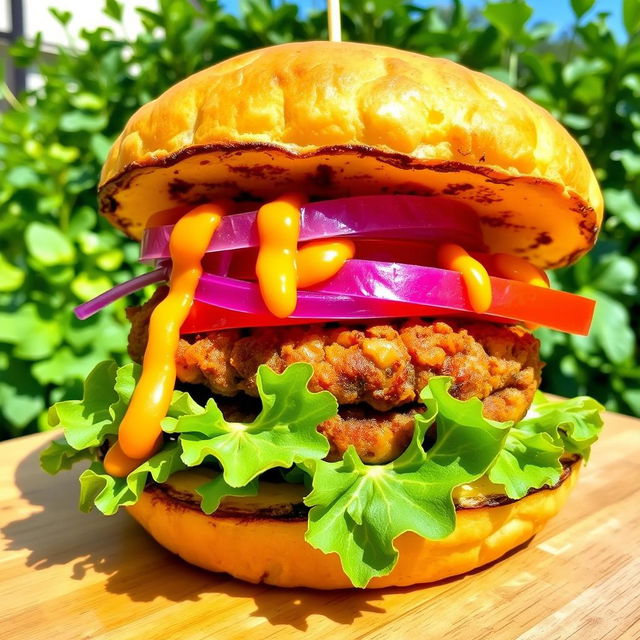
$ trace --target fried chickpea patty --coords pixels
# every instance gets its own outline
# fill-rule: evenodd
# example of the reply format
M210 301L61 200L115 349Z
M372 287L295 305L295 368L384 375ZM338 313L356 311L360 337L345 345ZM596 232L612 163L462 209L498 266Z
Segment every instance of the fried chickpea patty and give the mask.
M521 419L529 407L540 380L539 341L523 328L457 320L400 319L388 323L353 326L333 324L217 331L182 337L176 355L178 377L182 382L205 385L217 395L234 396L240 393L257 396L255 376L259 365L265 364L279 373L292 363L303 361L312 364L314 373L309 386L312 391L329 390L341 405L367 405L380 413L417 403L420 391L434 375L452 376L451 394L462 401L477 396L483 403L485 417L500 421ZM146 304L127 310L132 327L129 337L129 353L134 360L141 362L147 340L148 321L151 311L167 292L160 288Z
M318 431L327 437L330 444L330 451L325 460L332 461L340 460L348 447L353 444L361 460L367 463L385 463L398 457L408 446L413 434L414 424L414 416L427 408L423 405L415 405L403 407L399 411L379 412L362 404L355 406L340 406L338 414L318 426ZM216 397L217 404L227 421L238 422L253 422L260 410L260 401L244 395L233 398ZM190 388L186 385L180 385L182 390L189 391L197 396L198 392L197 388ZM205 403L204 398L195 398Z

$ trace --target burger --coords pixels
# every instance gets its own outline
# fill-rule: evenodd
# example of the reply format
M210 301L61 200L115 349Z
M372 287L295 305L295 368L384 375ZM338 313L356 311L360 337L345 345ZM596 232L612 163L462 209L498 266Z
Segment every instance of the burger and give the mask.
M80 475L80 509L112 514L123 506L158 542L190 563L255 583L324 589L418 584L460 574L493 561L530 539L563 505L602 426L599 403L587 397L551 402L538 391L542 367L536 326L586 335L593 315L593 301L550 288L545 270L571 265L595 244L604 206L596 179L580 147L551 115L499 81L451 62L384 47L353 43L311 42L276 46L243 54L188 77L136 112L110 150L102 172L98 195L101 213L128 236L141 241L141 260L154 268L76 309L82 319L118 298L154 284L155 292L143 305L128 308L130 364L99 363L85 381L83 399L56 403L49 420L65 432L42 453L42 468L53 474L87 458L92 462Z

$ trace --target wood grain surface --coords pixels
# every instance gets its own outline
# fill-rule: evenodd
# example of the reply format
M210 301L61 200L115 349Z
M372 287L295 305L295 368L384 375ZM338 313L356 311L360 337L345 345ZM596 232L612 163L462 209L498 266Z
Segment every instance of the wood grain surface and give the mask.
M601 441L594 448L592 459L564 510L528 544L486 569L428 586L367 591L313 592L251 585L189 566L155 544L124 512L112 517L77 512L77 470L51 478L39 470L38 455L52 435L42 434L0 443L0 527L3 549L0 564L0 639L5 640L73 640L77 639L122 640L196 640L206 638L256 640L265 638L380 639L401 638L463 640L587 640L640 639L640 421L609 413Z

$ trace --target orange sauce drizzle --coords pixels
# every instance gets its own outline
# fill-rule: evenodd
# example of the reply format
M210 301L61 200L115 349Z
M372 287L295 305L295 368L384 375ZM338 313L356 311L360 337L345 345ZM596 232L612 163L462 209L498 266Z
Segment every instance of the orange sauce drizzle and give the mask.
M487 270L480 262L472 257L460 246L456 244L444 244L438 248L437 255L438 264L441 268L459 272L463 279L472 309L477 313L484 313L490 308L492 300L492 293L491 284Z
M305 200L300 194L292 193L283 195L277 199L260 207L256 219L260 243L256 267L256 274L263 300L271 313L280 318L285 318L291 315L296 308L298 280L296 258L300 227L300 209Z
M128 456L122 451L119 441L116 441L107 452L104 461L105 470L111 475L115 477L125 477L144 462L144 459L135 459Z
M525 282L531 285L547 288L549 287L549 283L547 275L541 270L522 258L502 253L489 255L490 270L500 277ZM523 322L524 326L530 330L534 330L540 326L530 322Z
M105 468L111 475L122 477L146 460L157 450L162 438L161 421L167 414L175 385L176 373L175 354L179 341L180 329L192 305L196 287L202 273L201 260L227 208L224 203L212 203L199 206L186 213L176 224L170 237L170 253L173 264L168 295L153 311L149 324L149 337L144 356L142 374L136 386L126 413L119 427L118 442L110 449L105 458Z
M509 254L501 253L490 255L490 269L495 272L497 276L518 281L525 282L532 285L548 288L550 284L545 273L524 259Z
M320 240L308 242L297 251L297 287L302 288L307 288L331 278L343 267L346 261L352 259L355 254L355 245L352 241L344 239L336 240Z

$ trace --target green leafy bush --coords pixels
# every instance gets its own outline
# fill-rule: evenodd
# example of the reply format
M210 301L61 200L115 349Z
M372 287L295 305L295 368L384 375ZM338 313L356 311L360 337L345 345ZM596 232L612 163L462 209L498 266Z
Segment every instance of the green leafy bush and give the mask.
M109 357L123 358L127 331L123 301L82 324L73 318L72 307L140 271L136 263L137 245L122 239L97 215L95 189L101 165L110 143L136 108L188 74L244 50L288 41L326 38L326 14L321 10L303 16L295 5L267 0L243 0L238 16L225 13L216 0L159 0L159 11L138 10L145 28L135 40L119 38L110 25L69 35L69 44L50 57L41 50L42 39L14 44L10 53L17 64L37 67L43 78L43 86L16 99L0 84L10 106L0 117L0 438L46 427L46 408L54 401L81 396L81 381L95 363ZM495 2L471 13L457 0L444 7L421 7L395 0L342 0L344 39L382 43L456 60L489 73L519 88L558 117L584 146L597 171L605 192L608 215L597 248L576 266L553 274L554 285L597 298L599 305L591 336L582 338L544 330L545 389L562 395L591 394L613 409L640 414L640 367L637 361L638 268L640 257L640 19L636 0L624 0L625 41L617 41L604 13L587 22L584 17L594 0L571 0L576 22L572 32L559 38L551 24L531 25L531 8L521 1ZM122 3L106 0L105 25L122 23ZM67 30L71 14L51 10Z

